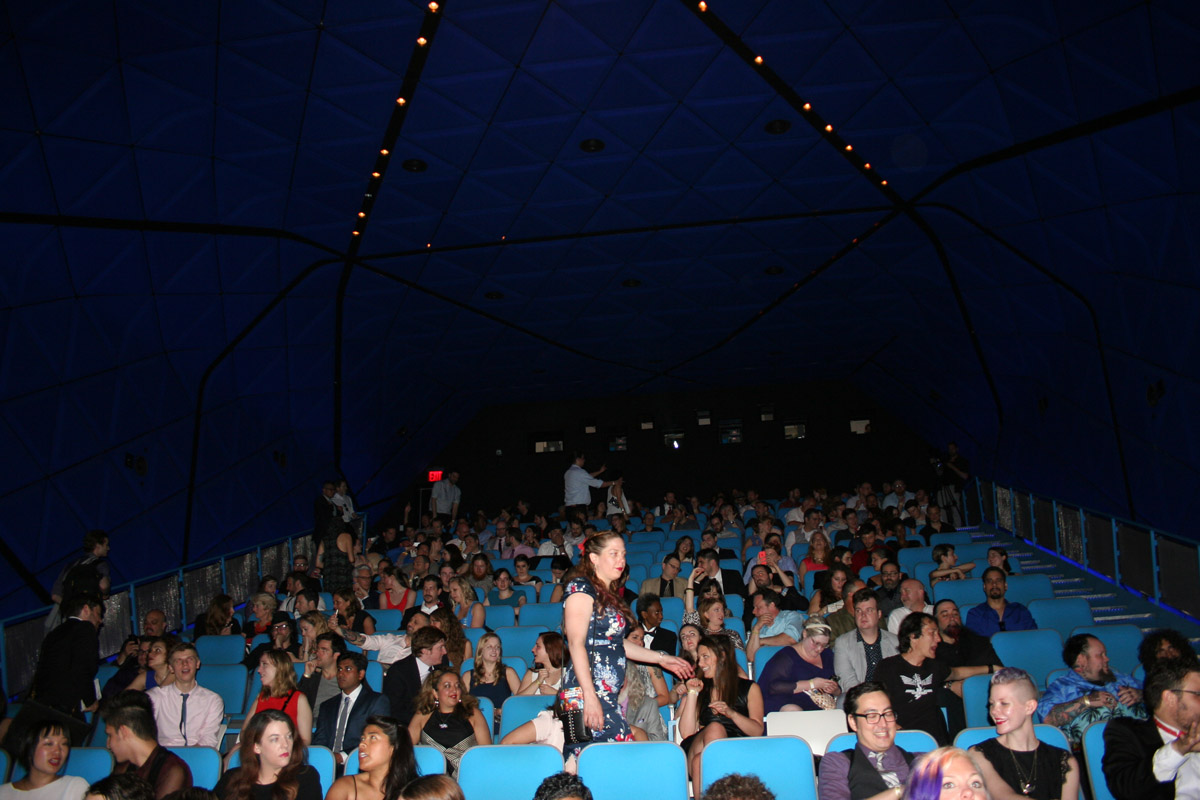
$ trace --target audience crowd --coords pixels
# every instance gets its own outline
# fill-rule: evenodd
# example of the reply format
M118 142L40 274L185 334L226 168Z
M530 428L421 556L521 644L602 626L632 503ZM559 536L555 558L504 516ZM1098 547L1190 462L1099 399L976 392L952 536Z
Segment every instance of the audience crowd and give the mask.
M838 492L789 490L782 501L768 501L752 488L719 493L708 501L671 492L654 499L629 497L622 476L589 469L579 453L564 475L561 507L535 510L523 499L496 512L466 511L456 469L435 485L429 506L368 538L345 481L326 483L314 504L314 552L296 555L288 575L265 575L239 612L235 599L221 593L186 631L170 631L163 611L150 608L114 660L117 670L96 695L97 646L108 582L108 536L94 530L55 584L56 615L42 646L32 691L4 733L4 745L21 771L0 788L0 800L202 800L322 800L321 786L305 755L310 745L331 750L338 775L325 800L404 800L463 797L455 781L463 755L478 744L544 743L563 750L564 770L538 787L538 800L592 797L576 773L576 757L592 742L671 740L683 749L696 797L752 800L774 796L754 774L754 763L702 790L700 764L705 748L722 739L764 736L768 713L841 710L855 745L818 759L819 800L978 798L1069 800L1094 791L1081 757L1088 726L1105 721L1102 778L1116 800L1200 797L1200 667L1186 637L1166 629L1144 637L1136 676L1113 671L1103 640L1084 632L1064 641L1060 674L1031 676L1029 663L1002 663L991 637L1039 627L1028 607L1006 598L1014 564L1001 546L967 561L939 534L955 532L967 464L951 447L939 486L912 488L903 479ZM234 637L249 678L258 674L245 721L229 719L220 694L207 687L197 638ZM987 712L995 734L964 751L952 745L966 725L963 684L976 676L988 676ZM117 767L94 785L59 774L71 751L101 734ZM210 793L193 787L192 772L171 747L213 747L227 754L224 772ZM499 709L509 697L543 696L544 710L501 737ZM961 610L955 600L932 601L937 583L979 578L980 603ZM446 759L446 775L419 775L413 745L436 747ZM928 564L906 575L901 550L934 544ZM925 748L901 748L901 731L928 733ZM1058 727L1066 748L1042 741L1040 725ZM517 636L523 625L545 626L531 638ZM372 660L380 665L378 686L368 680Z

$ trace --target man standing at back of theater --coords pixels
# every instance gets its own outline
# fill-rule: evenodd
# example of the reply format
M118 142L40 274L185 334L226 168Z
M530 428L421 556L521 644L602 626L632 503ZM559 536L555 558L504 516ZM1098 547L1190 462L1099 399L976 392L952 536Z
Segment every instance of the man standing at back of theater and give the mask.
M586 456L580 451L575 451L573 463L564 474L564 503L566 507L566 516L568 523L582 513L582 521L586 521L587 514L591 501L590 488L606 488L612 485L613 481L604 481L598 477L606 471L606 466L601 466L598 470L589 473L584 467Z

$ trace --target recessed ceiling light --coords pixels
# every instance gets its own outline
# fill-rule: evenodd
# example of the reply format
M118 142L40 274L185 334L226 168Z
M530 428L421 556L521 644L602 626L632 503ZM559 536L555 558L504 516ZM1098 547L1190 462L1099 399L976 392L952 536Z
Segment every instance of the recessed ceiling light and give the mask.
M771 276L778 275L782 274L784 270L781 266L776 265L772 265L764 269L764 273Z
M411 158L402 162L402 168L407 171L417 173L426 171L428 167L427 163L421 159Z
M587 153L596 153L602 151L606 145L604 141L596 138L589 138L580 142L580 149Z
M484 298L491 300L502 300L505 296L502 292L493 290L485 293Z
M639 279L633 278L629 278L622 281L622 286L628 288L635 288L639 287L643 284Z
M764 127L765 132L772 135L780 135L789 131L791 127L791 122L784 119L776 119L768 122Z

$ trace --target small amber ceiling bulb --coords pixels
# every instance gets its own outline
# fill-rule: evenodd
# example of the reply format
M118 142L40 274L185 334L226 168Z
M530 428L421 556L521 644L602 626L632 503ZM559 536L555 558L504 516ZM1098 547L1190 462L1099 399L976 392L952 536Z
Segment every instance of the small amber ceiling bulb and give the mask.
M399 105L405 105L407 101L404 97L400 97L395 101Z
M707 11L707 3L702 0L698 3L698 7L701 12Z
M430 11L436 13L439 8L438 2L431 2L427 5Z
M358 213L358 217L361 218L365 218L366 214L365 212L361 211L359 212Z
M871 165L869 162L864 164L864 168L868 170L871 169Z
M372 172L371 174L373 178L379 178L381 174L381 173L377 172Z
M825 126L825 131L827 132L831 132L833 131L833 127L830 123Z
M812 107L810 103L805 103L803 106L803 110L808 111L810 111Z
M383 157L389 155L389 151L386 149L382 149L381 148L380 153Z
M882 180L880 184L884 186L888 185L888 181L886 180Z
M762 56L756 56L754 60L756 64L762 64L763 60Z
M357 236L361 234L360 233L358 230L351 231L353 236Z
M424 37L418 37L417 42L419 46L425 46L427 43L427 39Z
M852 145L849 145L849 144L845 146L845 150L848 152L853 150Z

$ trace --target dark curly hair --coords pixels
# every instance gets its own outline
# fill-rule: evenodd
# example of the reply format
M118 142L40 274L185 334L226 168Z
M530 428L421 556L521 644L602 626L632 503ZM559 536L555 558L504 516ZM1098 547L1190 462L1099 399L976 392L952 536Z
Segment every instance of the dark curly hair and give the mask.
M1179 654L1180 659L1195 664L1197 660L1197 655L1186 638L1179 632L1173 629L1166 628L1153 631L1144 637L1138 649L1138 659L1147 674L1162 660L1158 655L1158 651L1165 643L1174 648Z

